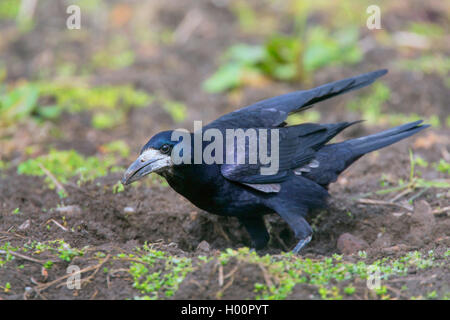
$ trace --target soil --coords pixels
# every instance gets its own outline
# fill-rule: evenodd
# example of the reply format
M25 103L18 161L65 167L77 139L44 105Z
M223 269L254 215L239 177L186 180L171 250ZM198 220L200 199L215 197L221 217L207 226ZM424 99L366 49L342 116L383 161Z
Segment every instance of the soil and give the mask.
M93 265L93 254L98 251L112 255L128 251L147 242L154 243L171 255L198 259L199 255L215 257L226 248L237 248L250 245L250 238L236 219L214 216L197 208L168 187L152 183L139 183L115 195L110 189L120 178L122 173L111 173L106 177L78 186L75 179L66 188L69 196L62 200L54 190L46 188L42 178L19 175L14 167L0 172L0 246L8 242L13 246L23 246L32 242L62 239L75 248L89 247L89 253L70 262L83 268ZM137 59L132 66L114 71L104 70L91 76L93 85L114 84L129 84L150 93L161 92L172 99L182 101L188 106L187 120L176 125L158 104L129 111L126 124L109 131L98 131L90 126L89 114L66 115L55 126L62 131L62 137L32 133L44 130L46 126L24 125L19 132L13 133L11 141L21 141L2 155L3 160L16 164L25 159L24 146L36 145L35 155L45 152L48 148L73 149L85 155L96 155L103 143L119 139L126 140L133 154L121 164L125 166L134 158L147 139L159 131L177 126L190 128L193 120L203 119L204 124L236 108L268 97L302 88L302 84L274 83L262 88L247 88L241 91L237 101L224 94L214 95L203 92L199 84L216 70L220 56L230 44L242 41L259 42L262 36L238 34L238 24L231 11L210 1L174 1L152 1L153 22L161 28L177 28L189 11L200 10L203 21L200 27L185 41L146 50L146 45L130 34ZM368 255L371 260L387 257L399 257L413 250L445 252L450 244L450 220L447 214L432 214L433 210L450 206L448 190L430 188L413 200L413 209L409 211L394 206L362 204L357 200L363 194L379 190L381 173L393 181L409 179L409 149L431 163L449 156L450 128L429 128L424 133L363 157L346 171L330 188L331 197L328 209L318 212L311 222L314 229L313 239L301 254L314 260L340 252L337 243L342 234L348 233L366 242ZM55 71L50 67L63 57L80 67L86 64L95 47L102 46L115 29L101 30L90 20L88 27L96 36L88 35L89 41L67 38L65 32L56 32L46 19L51 16L58 16L64 8L47 5L36 12L36 28L25 36L1 44L2 56L8 68L8 82L35 78L41 69L50 74ZM9 282L12 289L8 292L0 291L0 299L125 299L140 294L131 284L131 276L123 270L129 266L123 261L108 261L108 267L118 271L114 274L99 272L80 290L70 290L63 286L52 286L40 293L29 293L29 288L40 283L48 283L66 274L67 262L57 261L49 271L43 271L39 263L18 258L0 268L0 287ZM388 110L416 113L426 117L437 115L443 119L449 115L450 92L440 75L415 76L412 72L394 70L384 80L395 95L383 107ZM217 282L217 260L212 260L186 276L173 298L178 299L239 299L254 296L254 283L265 281L260 266L232 260L224 267L223 274L234 270L232 283L225 291ZM444 294L449 290L450 279L447 267L437 267L430 270L411 270L409 275L391 282L394 291L407 284L409 297L423 295L430 288ZM361 63L353 67L332 67L318 72L314 77L314 85L368 71L380 66L390 68L394 56L402 56L402 52L388 52L389 59L379 58L387 55L385 49L374 48ZM294 247L295 241L292 232L277 215L267 216L271 237L268 248L258 253L275 255ZM324 102L314 107L322 114L322 123L356 119L358 114L349 112L344 106L355 94ZM297 283L287 299L318 299L317 287ZM344 132L338 139L346 139L368 134L388 128L361 124ZM365 283L356 284L356 298L374 298L365 289ZM421 168L423 178L447 178L430 168ZM392 196L371 194L365 198L388 202ZM75 205L73 212L60 212L57 207ZM120 32L132 34L132 26L128 25ZM356 259L352 254L346 254L343 259ZM64 223L62 229L52 221ZM20 228L28 220L29 227ZM20 207L20 214L12 213ZM50 20L58 25L58 19Z

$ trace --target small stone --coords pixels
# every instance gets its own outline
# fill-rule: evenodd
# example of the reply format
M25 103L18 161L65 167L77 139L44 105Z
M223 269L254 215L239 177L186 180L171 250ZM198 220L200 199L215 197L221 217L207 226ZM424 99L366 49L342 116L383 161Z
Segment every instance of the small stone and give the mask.
M400 217L404 215L406 213L404 212L395 212L391 214L395 217Z
M28 219L22 223L18 228L18 230L23 231L29 228L31 224L31 220L29 219Z
M390 235L386 233L382 233L378 235L377 234L377 239L372 243L371 247L376 248L383 248L390 247L392 244L392 240Z
M340 252L344 254L352 254L364 249L368 247L368 243L362 239L356 237L349 233L343 233L339 238L337 242L337 247Z
M398 244L400 245L396 245L389 247L383 248L382 251L388 254L392 254L396 252L404 251L409 249L409 247L403 244Z
M197 251L208 252L210 251L210 246L208 242L204 240L200 242L197 247Z
M190 218L192 221L196 220L198 216L198 212L194 211L193 211L189 213Z
M78 215L82 213L80 206L76 205L67 205L69 206L64 206L56 208L55 211L59 212L60 214L69 215Z
M132 214L136 212L135 208L133 207L128 206L124 208L123 211L124 213L128 214Z

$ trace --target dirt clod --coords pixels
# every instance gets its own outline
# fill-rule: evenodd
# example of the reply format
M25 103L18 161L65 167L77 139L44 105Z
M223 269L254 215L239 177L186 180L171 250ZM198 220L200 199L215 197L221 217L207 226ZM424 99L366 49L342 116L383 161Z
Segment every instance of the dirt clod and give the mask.
M411 226L410 231L407 239L411 241L409 243L420 244L425 241L429 241L432 236L431 233L435 225L435 218L432 213L432 209L426 200L421 200L415 205L414 211L411 215Z
M357 252L363 250L368 247L368 243L364 240L357 237L349 233L343 233L339 238L337 242L337 247L340 252L344 254L352 254Z
M208 242L204 240L200 242L197 247L196 251L198 252L202 252L206 253L210 251L210 246Z

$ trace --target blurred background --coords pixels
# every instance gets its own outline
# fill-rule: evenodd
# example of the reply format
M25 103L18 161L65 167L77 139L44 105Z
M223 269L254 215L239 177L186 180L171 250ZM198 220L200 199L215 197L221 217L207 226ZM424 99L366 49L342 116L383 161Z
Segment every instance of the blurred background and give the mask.
M369 30L365 24L370 15L366 10L373 1L274 0L254 1L232 0L177 0L121 1L91 0L65 1L43 0L2 0L0 6L0 147L2 166L56 150L72 149L84 156L115 152L115 160L128 157L130 151L135 154L151 135L160 130L177 127L192 129L192 120L203 120L205 124L222 114L262 99L295 90L307 88L379 68L388 68L390 73L369 89L332 100L303 114L292 117L291 122L367 119L362 131L375 127L386 127L417 119L424 119L436 129L450 127L449 105L450 67L449 15L450 7L445 1L377 1L381 14L381 29ZM75 3L81 10L81 29L67 29L68 7Z
M251 245L248 235L236 220L206 214L179 196L155 175L124 188L119 181L125 169L152 135L162 130L181 128L191 130L195 119L205 124L221 115L263 99L383 68L390 72L371 86L324 102L303 113L289 116L288 123L367 120L344 131L337 140L365 135L407 122L422 119L433 126L415 136L359 160L330 187L332 198L331 209L310 220L315 236L304 252L315 259L346 251L337 242L347 232L363 240L350 249L375 248L377 257L420 249L428 258L431 251L440 252L444 267L432 277L424 267L408 295L436 297L448 296L448 263L450 187L450 1L296 0L0 0L0 249L69 263L73 257L80 266L91 265L107 253L130 252L147 241L154 242L170 256L218 255L217 250ZM43 283L67 272L63 264L37 269L35 261L27 262L3 254L0 260L0 286L0 297L25 299L32 277ZM132 266L130 272L135 284L118 279L111 290L104 271L81 292L55 288L44 293L50 298L118 298L125 299L150 291L156 297L153 287L136 279L147 274ZM286 224L274 215L266 219L271 234L270 253L289 251L296 241ZM262 272L254 263L255 269L235 275L240 278L224 297L233 298L254 297L256 285L247 281ZM379 6L381 29L368 29L367 20L375 13L366 11L372 5ZM170 289L164 296L171 297L187 271L174 282L158 285ZM200 290L179 290L179 298L193 298ZM361 197L380 200L382 205L364 205L358 202ZM67 28L77 24L72 5L78 6L81 16L79 28ZM367 296L365 280L356 285L362 297ZM130 267L128 259L119 263L115 256L116 270ZM219 298L214 290L201 298ZM242 294L240 283L248 285L248 294ZM392 297L398 296L402 283L398 283ZM199 276L211 273L210 269L200 269ZM388 299L386 288L377 295ZM170 265L184 262L176 257ZM159 275L162 269L148 269ZM309 292L298 297L310 299ZM254 280L263 284L265 277Z

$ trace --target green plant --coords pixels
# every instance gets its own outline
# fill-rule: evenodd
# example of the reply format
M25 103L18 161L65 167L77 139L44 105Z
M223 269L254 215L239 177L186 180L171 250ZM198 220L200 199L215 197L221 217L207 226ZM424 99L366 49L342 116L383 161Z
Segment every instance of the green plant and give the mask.
M1 160L0 161L0 170L4 170L9 168L9 163L5 161Z
M379 194L379 195L392 193L393 192L402 192L403 196L408 194L418 189L427 189L431 188L442 189L446 189L450 188L450 181L447 179L436 179L430 180L424 179L419 177L417 173L416 166L418 163L422 166L428 166L427 162L419 157L414 157L413 153L410 149L410 170L409 181L405 181L401 180L398 182L398 186L394 186L376 191L375 194ZM439 164L433 164L433 167L439 170ZM372 194L370 193L363 195L366 196ZM412 201L414 197L409 200Z
M387 102L391 95L391 91L388 86L381 82L377 82L371 87L371 92L358 98L352 100L347 104L347 108L352 111L357 111L362 113L362 118L370 124L375 124L379 125L384 123L391 125L398 125L423 119L424 117L414 113L408 114L404 114L382 113L382 105ZM432 116L424 120L434 127L440 127L440 119L436 116Z
M410 252L404 256L397 259L391 259L385 258L368 263L364 261L357 261L353 262L343 261L342 256L338 255L316 259L302 258L289 253L285 253L275 256L268 255L260 256L246 248L236 250L228 249L220 254L218 261L223 265L227 265L233 258L243 263L258 265L267 272L264 278L271 277L273 284L255 283L254 288L258 299L285 299L296 284L306 283L317 286L319 295L324 299L342 299L339 289L335 283L357 279L367 279L369 270L375 268L380 271L381 280L387 280L392 276L404 276L408 274L408 269L412 267L420 269L427 269L437 265L434 261L434 251L425 256L418 251ZM343 288L345 294L350 295L354 294L356 290L352 283ZM388 299L387 288L383 287L376 292L384 299ZM360 254L361 259L366 259L367 254Z
M192 264L191 259L183 257L177 257L168 255L162 251L152 249L146 245L141 248L136 248L136 255L119 255L118 258L126 259L131 258L132 260L129 272L133 278L133 286L146 296L140 297L135 297L135 299L158 299L161 293L168 297L172 296L175 292L187 273L192 271Z
M3 267L6 263L15 259L15 257L9 252L14 251L12 252L18 251L19 248L17 247L13 247L10 242L6 242L1 246L0 247L0 254L1 252L0 259L0 267Z
M1 290L2 288L4 293L8 293L9 292L11 288L11 284L9 282L5 282L7 283L3 286L0 286Z
M85 157L79 154L74 150L64 151L60 151L52 149L48 154L24 161L19 165L17 170L19 174L38 176L46 176L45 180L51 189L55 188L55 182L48 175L45 170L48 170L58 182L65 184L73 177L78 177L78 183L94 180L96 178L106 175L110 170L117 169L114 165L116 160L112 157L105 157L102 159L95 157Z
M54 263L52 261L49 261L45 262L43 266L45 269L50 270L52 267Z
M444 173L448 175L450 175L450 163L444 160L445 159L439 159L441 160L437 163L434 163L433 166L437 171Z
M118 125L124 121L126 113L133 107L143 107L148 105L153 101L153 97L142 91L135 90L130 86L105 86L90 88L83 86L83 84L75 85L69 84L48 83L40 85L41 96L53 98L60 109L71 113L75 113L83 111L93 111L92 124L96 129L108 129Z
M148 105L153 101L153 97L142 91L135 90L130 86L105 86L90 88L81 83L76 85L52 82L32 83L26 82L8 89L4 86L0 86L0 124L7 126L32 118L39 121L46 120L57 120L63 112L76 113L84 111L88 111L93 113L92 124L96 129L107 129L116 126L124 121L126 113L133 107L143 107ZM43 104L42 101L52 101L52 104Z
M113 186L113 188L112 189L114 194L116 194L124 191L125 189L123 184L119 181Z
M163 107L163 108L171 117L175 123L179 123L185 120L187 113L187 109L186 105L180 102L166 99L160 99L162 103Z
M361 98L352 100L347 106L349 110L356 111L361 111L363 119L372 124L378 123L382 115L381 107L390 97L391 93L390 88L381 82L378 82L373 85L371 93Z
M356 290L355 287L354 287L351 285L348 286L344 288L344 293L348 295L352 295L354 294Z
M359 62L363 56L357 44L358 36L357 28L345 28L331 35L326 29L319 27L306 30L306 37L298 36L273 35L267 39L264 45L256 45L238 44L230 47L222 58L223 63L213 75L203 83L203 88L208 92L214 93L221 92L244 85L248 80L257 77L270 77L276 80L289 81L308 79L310 73L320 68L331 65L350 64Z
M403 70L408 70L416 72L422 72L426 74L437 74L443 77L447 77L450 70L450 58L444 55L440 54L434 54L432 55L423 55L417 58L407 59L400 60L396 63L397 67Z
M331 287L333 288L320 287L318 291L322 299L329 300L341 300L342 298L342 297L339 293L339 289L335 286Z
M435 37L440 37L446 34L443 28L439 25L434 23L416 22L412 22L409 26L409 31L415 33L425 36L434 38Z
M31 244L26 244L22 250L26 251L29 249L33 250L35 254L40 254L44 252L49 252L57 255L61 260L68 262L72 261L73 258L77 256L84 256L87 247L80 249L76 248L72 248L68 243L61 239L57 239L49 241L46 242L32 241ZM54 262L50 261L44 262L44 268L48 269L52 268Z
M20 5L20 1L16 0L3 0L5 1L0 1L0 20L11 20L16 18L19 12Z
M358 30L355 28L345 28L331 34L325 29L321 27L316 27L308 33L307 49L306 49L303 63L304 63L306 72L311 72L323 67L330 65L347 64L352 64L357 63L361 60L363 56L362 52L356 44L359 36Z
M124 68L129 66L133 64L135 59L135 55L133 51L129 50L120 50L116 53L112 54L110 50L107 49L96 52L92 58L92 63L95 68L102 68L116 70Z
M34 114L45 116L45 112L41 114L37 107L37 103L39 96L39 90L37 86L29 83L25 83L8 90L5 86L0 86L0 125L7 126L13 123L18 122Z

